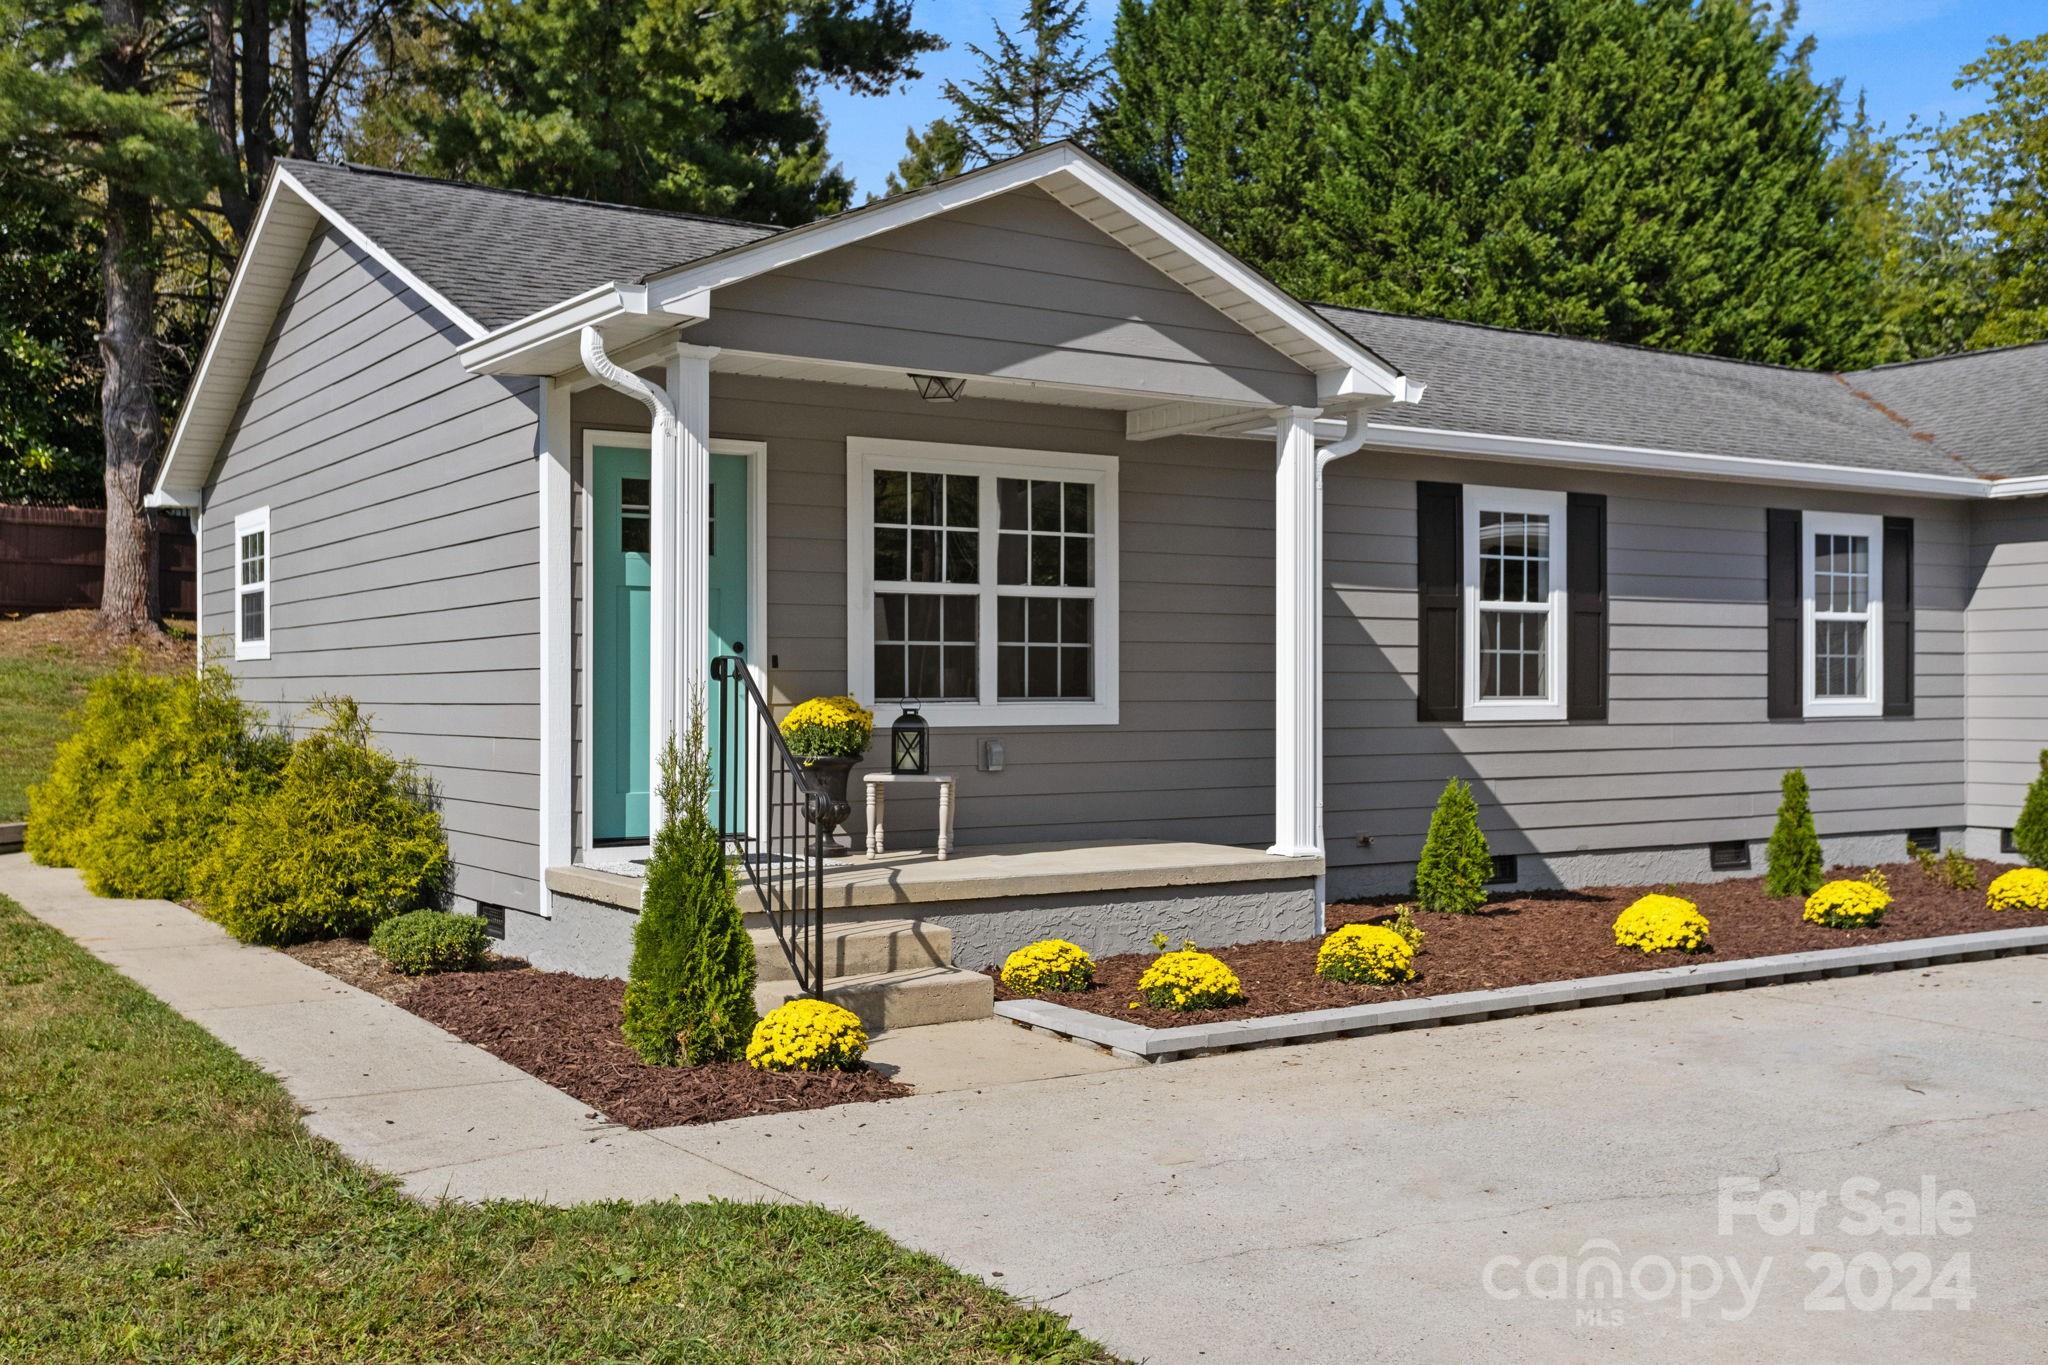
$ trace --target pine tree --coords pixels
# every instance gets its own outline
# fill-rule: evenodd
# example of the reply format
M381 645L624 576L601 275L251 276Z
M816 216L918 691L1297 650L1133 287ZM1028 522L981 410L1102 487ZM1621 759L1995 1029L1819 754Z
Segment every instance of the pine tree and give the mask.
M1356 0L1313 0L1252 4L1239 0L1120 0L1109 54L1110 76L1095 115L1094 146L1099 155L1210 237L1291 287L1303 283L1298 264L1306 248L1305 195L1329 171L1327 124L1366 70L1366 50L1380 20L1377 2L1362 11Z
M943 94L955 111L948 122L964 144L968 164L986 164L1080 132L1094 91L1103 73L1103 61L1088 54L1082 27L1087 11L1086 0L1026 0L1015 36L998 23L994 52L970 43L968 49L980 63L978 73L964 83L947 81Z
M2040 772L2030 786L2012 832L2013 846L2026 858L2029 865L2038 868L2048 868L2048 750L2043 750L2040 756Z
M906 131L905 154L886 180L886 195L895 195L958 175L965 169L969 150L959 126L941 117L929 124L923 134L912 128Z
M1826 880L1823 855L1812 814L1808 783L1802 769L1795 768L1784 773L1776 824L1767 846L1766 894L1773 897L1810 896Z
M702 703L694 706L685 746L680 752L672 735L662 754L658 797L664 815L646 866L643 900L623 1005L622 1034L644 1061L654 1065L696 1064L741 1058L756 1022L753 993L756 982L755 955L736 901L732 874L708 811L710 776Z
M1493 875L1493 861L1479 823L1478 805L1469 786L1458 777L1448 780L1433 812L1416 873L1415 897L1421 909L1464 914L1480 908L1487 900L1486 885Z

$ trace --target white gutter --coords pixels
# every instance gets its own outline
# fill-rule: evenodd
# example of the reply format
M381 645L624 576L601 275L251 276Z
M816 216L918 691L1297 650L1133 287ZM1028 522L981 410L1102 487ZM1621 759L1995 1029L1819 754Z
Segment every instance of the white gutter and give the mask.
M647 286L606 283L550 306L457 348L458 357L470 372L484 374L516 372L521 362L534 352L579 336L593 328L628 319L653 319L661 329L701 321L709 317L709 291L681 296L664 308L653 307Z
M2048 494L2048 476L2036 475L1987 481L1988 485L1986 496L1992 499L2010 499Z

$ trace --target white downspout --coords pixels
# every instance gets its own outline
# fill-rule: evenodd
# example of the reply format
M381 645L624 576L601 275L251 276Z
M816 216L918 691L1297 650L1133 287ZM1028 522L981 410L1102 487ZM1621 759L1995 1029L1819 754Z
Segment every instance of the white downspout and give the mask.
M1316 567L1316 607L1311 625L1313 656L1316 660L1313 725L1317 745L1314 820L1315 838L1327 865L1328 851L1325 823L1327 777L1324 758L1326 677L1324 646L1325 631L1322 606L1324 582L1326 512L1324 474L1330 465L1361 450L1368 436L1367 409L1359 408L1347 414L1345 435L1320 450L1316 459L1313 522L1313 551ZM1327 871L1317 876L1316 901L1316 931L1319 936L1326 932Z
M607 386L640 401L650 410L650 519L651 579L649 599L650 674L648 753L650 793L660 772L662 751L677 727L676 704L678 693L676 634L679 562L677 500L674 495L679 434L676 412L664 387L643 379L610 359L601 334L593 325L580 330L579 349L585 371ZM659 802L650 802L649 839L660 824Z

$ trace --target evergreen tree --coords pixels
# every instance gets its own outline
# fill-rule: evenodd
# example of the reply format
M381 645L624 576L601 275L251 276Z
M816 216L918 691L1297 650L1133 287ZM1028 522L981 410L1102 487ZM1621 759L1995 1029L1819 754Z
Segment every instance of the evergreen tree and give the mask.
M2016 849L2026 858L2029 865L2038 868L2048 868L2048 750L2043 750L2040 756L2040 772L2030 786L2012 832L2012 841Z
M1766 894L1773 897L1810 896L1826 880L1823 855L1812 814L1808 783L1802 769L1795 768L1784 773L1781 784L1781 800L1775 827L1767 845Z
M1328 124L1365 71L1368 41L1380 22L1378 0L1361 10L1357 0L1120 0L1109 54L1109 79L1095 117L1095 149L1109 163L1213 239L1292 288L1311 282L1300 266L1306 247L1305 203L1310 187L1329 174Z
M1417 869L1415 891L1417 903L1425 910L1464 914L1479 909L1487 901L1486 885L1493 876L1493 861L1479 823L1478 805L1469 786L1459 778L1448 780L1433 812Z
M994 52L973 44L967 46L979 63L978 73L964 84L948 80L943 93L955 112L948 121L965 146L969 164L987 164L1081 132L1090 100L1103 72L1103 61L1087 53L1081 28L1087 12L1086 0L1027 0L1019 20L1021 33L1015 35L998 24Z
M375 91L367 110L376 140L419 171L533 191L794 225L847 206L853 186L829 157L816 91L826 83L876 95L918 75L914 59L940 45L936 37L911 27L909 0L735 0L707 7L698 0L622 4L607 0L479 0L476 4L442 9L406 48L417 67Z
M1841 367L1872 360L1882 337L1875 279L1845 218L1842 184L1829 172L1830 140L1840 126L1837 92L1810 72L1811 40L1794 41L1792 6L1776 17L1748 0L1409 0L1368 53L1368 70L1328 119L1329 152L1301 207L1314 237L1309 260L1283 282L1328 301L1768 361Z
M922 134L913 129L906 130L905 154L886 181L886 194L895 195L958 175L965 169L969 151L965 138L957 125L941 117L933 121Z
M95 507L104 499L98 421L98 376L93 299L98 283L98 233L91 218L76 218L70 197L44 184L24 180L0 185L0 501Z
M741 1058L756 1022L754 999L757 961L737 903L731 870L708 810L711 779L702 703L694 706L685 746L680 752L672 735L662 753L658 791L663 817L646 864L643 900L623 1005L622 1035L644 1061L656 1065L696 1064Z

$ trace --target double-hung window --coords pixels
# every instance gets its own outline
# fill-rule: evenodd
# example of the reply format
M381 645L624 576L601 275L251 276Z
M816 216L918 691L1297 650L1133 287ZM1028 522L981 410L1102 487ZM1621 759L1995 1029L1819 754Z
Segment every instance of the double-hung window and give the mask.
M1564 553L1567 498L1561 493L1468 486L1463 490L1465 718L1471 721L1564 720L1566 715L1564 631L1566 579Z
M235 659L269 659L271 626L270 515L267 506L239 515L234 522Z
M1881 517L1830 513L1806 513L1802 525L1803 639L1806 714L1817 716L1877 716L1882 714L1883 523Z
M1116 463L1108 457L856 438L849 442L849 686L888 715L911 702L935 725L1114 724L1117 712Z

